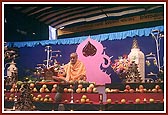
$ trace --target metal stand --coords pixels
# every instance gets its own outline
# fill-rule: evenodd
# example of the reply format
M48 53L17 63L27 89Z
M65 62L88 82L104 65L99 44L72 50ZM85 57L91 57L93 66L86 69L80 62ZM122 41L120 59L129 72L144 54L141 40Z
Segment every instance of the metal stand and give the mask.
M161 33L160 32L159 30L152 30L151 34L154 39L155 39L156 47L157 59L156 57L157 64L157 68L158 66L159 71L161 71L160 58L160 39L164 37L165 36Z

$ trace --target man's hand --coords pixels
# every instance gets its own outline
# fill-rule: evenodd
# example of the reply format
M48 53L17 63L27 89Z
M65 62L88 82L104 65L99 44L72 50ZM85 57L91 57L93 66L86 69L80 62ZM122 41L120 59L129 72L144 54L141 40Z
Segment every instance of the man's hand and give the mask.
M86 81L86 76L85 75L82 75L74 77L74 81L82 80Z

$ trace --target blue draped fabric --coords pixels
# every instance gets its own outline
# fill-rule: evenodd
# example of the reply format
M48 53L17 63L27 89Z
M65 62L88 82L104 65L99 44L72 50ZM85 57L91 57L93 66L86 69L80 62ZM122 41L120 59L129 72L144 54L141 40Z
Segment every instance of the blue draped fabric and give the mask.
M157 27L145 28L141 29L131 30L120 32L116 32L112 33L114 32L104 34L94 35L90 35L91 38L98 41L113 40L117 40L124 39L128 37L141 36L149 36L152 30L157 30L164 31L164 26L155 26ZM34 47L40 44L43 46L47 45L51 44L49 45L64 44L62 45L68 44L66 45L74 44L78 44L85 40L89 36L83 36L79 37L67 38L62 39L52 40L35 41L16 42L8 42L7 45L9 47L19 47L17 48L26 47Z

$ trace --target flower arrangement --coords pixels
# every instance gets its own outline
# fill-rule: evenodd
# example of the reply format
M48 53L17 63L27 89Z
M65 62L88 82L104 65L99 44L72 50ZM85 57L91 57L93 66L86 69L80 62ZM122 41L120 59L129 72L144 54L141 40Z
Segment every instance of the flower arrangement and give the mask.
M111 66L115 73L116 71L117 75L121 78L119 79L126 79L126 74L127 76L128 69L131 63L130 60L129 60L127 55L126 54L122 56L117 57L119 58L117 59L115 59L113 64L111 61Z

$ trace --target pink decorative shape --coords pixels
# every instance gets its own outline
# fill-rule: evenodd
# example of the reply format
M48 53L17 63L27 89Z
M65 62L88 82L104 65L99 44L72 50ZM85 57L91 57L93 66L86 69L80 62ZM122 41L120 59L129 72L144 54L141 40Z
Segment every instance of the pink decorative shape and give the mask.
M111 79L109 75L102 71L100 67L102 64L102 67L106 68L109 67L110 63L110 59L108 55L103 54L103 49L104 49L102 44L101 43L96 41L96 40L91 39L90 36L86 39L86 40L79 44L76 50L76 52L78 55L79 60L80 60L84 63L86 67L86 71L87 81L92 82L94 82L99 85L104 85L106 83L111 83ZM96 47L97 50L95 55L91 56L87 56L87 57L83 55L82 50L83 52L83 49L88 42L89 42ZM106 65L105 63L105 58L108 61Z

